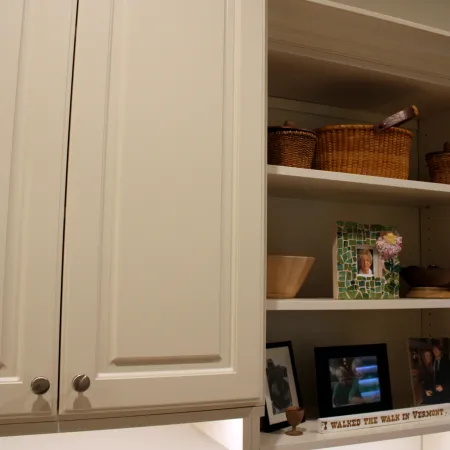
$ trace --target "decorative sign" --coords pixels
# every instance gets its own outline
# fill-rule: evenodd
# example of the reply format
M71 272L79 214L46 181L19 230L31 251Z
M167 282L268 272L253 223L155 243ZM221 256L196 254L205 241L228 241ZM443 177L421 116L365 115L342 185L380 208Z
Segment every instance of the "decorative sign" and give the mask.
M450 404L435 405L413 408L394 410L378 413L360 414L356 415L342 416L338 418L328 418L318 419L319 433L331 433L343 431L347 431L374 427L416 422L425 420L441 418L450 414Z

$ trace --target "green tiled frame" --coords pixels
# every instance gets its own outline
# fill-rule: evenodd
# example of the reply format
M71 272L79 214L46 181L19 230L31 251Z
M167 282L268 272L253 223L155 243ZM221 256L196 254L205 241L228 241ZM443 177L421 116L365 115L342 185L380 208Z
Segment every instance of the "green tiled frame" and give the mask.
M382 231L386 231L398 234L394 228L381 225L368 225L351 222L337 222L337 257L336 261L337 267L338 299L346 300L349 299L391 299L399 298L399 281L400 263L397 257L384 263L385 269L383 277L364 277L357 274L357 246L366 246L375 247L376 241Z

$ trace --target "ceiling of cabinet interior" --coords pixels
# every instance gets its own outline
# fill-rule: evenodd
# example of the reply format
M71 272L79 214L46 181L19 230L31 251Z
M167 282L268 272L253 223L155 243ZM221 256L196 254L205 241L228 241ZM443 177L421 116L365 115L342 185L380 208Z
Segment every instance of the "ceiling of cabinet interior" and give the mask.
M269 96L302 101L338 107L368 111L384 114L389 114L401 109L410 104L418 105L422 116L430 116L443 110L450 109L450 87L443 86L400 77L380 72L314 58L301 56L269 49L268 62L268 90Z
M411 1L405 0L340 0L333 0L336 2L345 5L371 11L389 16L398 18L422 25L428 26L447 31L450 31L450 23L448 19L450 12L450 2L447 0L415 0Z

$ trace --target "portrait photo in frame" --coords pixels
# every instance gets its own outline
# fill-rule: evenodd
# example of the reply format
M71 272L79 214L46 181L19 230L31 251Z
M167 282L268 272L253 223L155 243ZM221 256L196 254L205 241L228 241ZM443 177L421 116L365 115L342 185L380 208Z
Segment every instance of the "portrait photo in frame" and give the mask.
M333 294L335 299L343 300L364 299L394 299L399 298L400 280L400 263L398 255L402 248L402 239L397 230L390 226L361 224L353 222L336 222L336 232L333 250Z
M303 406L298 382L292 345L291 341L284 341L286 342L270 343L266 344L266 361L264 377L265 405L266 407L265 416L262 421L262 430L266 432L274 431L289 426L285 412L288 407L293 406Z
M371 344L367 345L325 347L315 348L316 373L319 413L321 418L383 411L392 409L392 401L386 344Z

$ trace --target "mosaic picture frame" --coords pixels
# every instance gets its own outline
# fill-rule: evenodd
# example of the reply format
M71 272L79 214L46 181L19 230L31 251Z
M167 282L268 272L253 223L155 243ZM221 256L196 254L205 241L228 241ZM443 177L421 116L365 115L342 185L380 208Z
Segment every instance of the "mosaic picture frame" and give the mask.
M394 299L399 298L399 281L400 264L398 253L391 257L387 258L377 249L377 242L387 236L391 236L399 241L401 249L401 238L397 230L390 226L361 224L354 222L341 222L337 222L335 241L333 252L333 274L334 298L339 300L366 299ZM390 245L388 241L386 245Z

